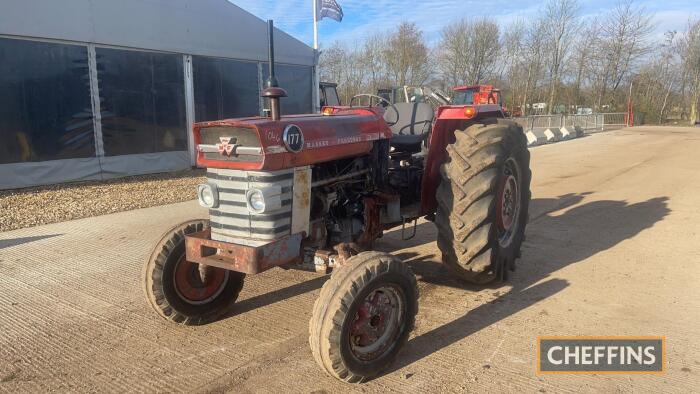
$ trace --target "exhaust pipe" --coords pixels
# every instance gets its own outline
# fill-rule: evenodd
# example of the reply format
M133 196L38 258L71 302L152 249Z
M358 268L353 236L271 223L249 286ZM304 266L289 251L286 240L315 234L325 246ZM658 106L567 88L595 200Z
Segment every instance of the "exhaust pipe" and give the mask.
M287 93L284 89L280 88L275 75L274 44L274 31L273 20L268 20L268 30L267 34L268 38L269 75L266 81L261 97L269 99L270 105L270 115L272 120L276 121L280 120L281 115L280 100L281 97L287 97Z

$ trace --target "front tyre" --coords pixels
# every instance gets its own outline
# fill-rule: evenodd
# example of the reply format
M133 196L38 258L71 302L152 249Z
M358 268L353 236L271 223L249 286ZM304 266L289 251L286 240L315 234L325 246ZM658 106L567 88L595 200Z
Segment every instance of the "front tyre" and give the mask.
M408 266L390 254L368 251L352 257L342 266L335 269L331 277L323 287L314 307L310 324L310 346L317 363L330 375L347 382L358 383L376 376L388 367L406 341L414 325L418 302L418 291L416 279Z
M522 128L513 122L499 119L493 124L476 124L463 131L458 129L455 133L456 141L447 147L449 161L441 169L442 179L437 192L438 205L435 223L438 229L438 246L442 252L444 263L461 279L471 283L484 284L506 275L506 269L514 269L515 261L520 255L520 250L528 218L531 172L529 167L530 155Z
M230 312L243 286L245 274L214 267L202 265L187 261L185 247L185 235L201 231L209 225L207 220L193 220L181 224L167 232L156 246L144 269L143 280L144 290L148 303L161 317L183 325L200 325L213 321Z

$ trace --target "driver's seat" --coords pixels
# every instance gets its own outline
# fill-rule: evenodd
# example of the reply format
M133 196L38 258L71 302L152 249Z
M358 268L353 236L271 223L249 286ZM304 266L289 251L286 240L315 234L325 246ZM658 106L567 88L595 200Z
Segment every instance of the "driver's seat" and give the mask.
M420 152L422 143L428 136L431 129L434 116L434 112L432 108L429 104L422 102L414 102L410 103L399 103L395 104L396 112L389 108L385 111L384 118L387 123L397 122L389 127L391 128L393 135L389 144L397 150L412 153ZM396 117L397 113L398 111L398 120Z

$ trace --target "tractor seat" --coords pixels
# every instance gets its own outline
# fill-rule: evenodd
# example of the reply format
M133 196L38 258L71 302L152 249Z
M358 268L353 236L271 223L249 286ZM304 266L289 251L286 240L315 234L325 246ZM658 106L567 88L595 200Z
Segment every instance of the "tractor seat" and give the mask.
M416 153L421 151L421 145L428 136L431 129L434 116L434 112L432 108L429 104L422 102L414 102L412 103L399 103L395 104L399 116L398 121L394 125L390 126L393 134L390 143L396 150L405 152ZM384 115L384 119L389 123L396 121L396 112L388 107Z

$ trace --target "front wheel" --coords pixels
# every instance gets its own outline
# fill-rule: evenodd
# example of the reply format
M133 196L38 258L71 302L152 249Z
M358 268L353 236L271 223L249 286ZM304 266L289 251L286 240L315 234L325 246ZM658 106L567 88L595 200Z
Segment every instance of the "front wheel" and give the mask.
M512 270L519 255L528 218L531 173L529 166L530 157L525 136L521 127L511 121L499 120L492 124L476 124L463 131L459 130L455 132L456 141L447 147L448 161L442 168L442 179L437 192L438 205L435 223L438 229L438 246L442 252L444 263L460 278L468 282L480 284L488 283L500 277L504 279L507 269Z
M191 262L186 259L185 242L185 235L201 231L209 225L207 220L194 220L180 224L166 233L158 243L144 269L143 282L146 298L151 306L161 317L183 325L200 325L213 321L230 312L243 286L245 274Z
M418 302L418 291L416 279L408 266L390 254L369 251L360 253L347 260L346 264L336 269L323 288L314 306L310 326L310 346L317 363L330 375L347 382L356 383L372 378L387 368L405 343L414 324Z

